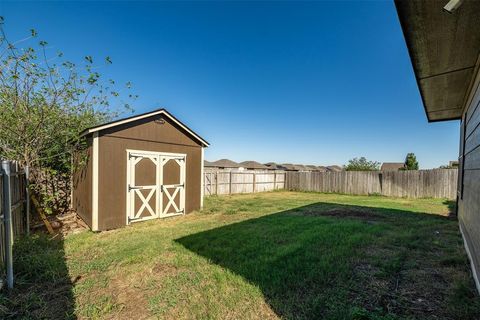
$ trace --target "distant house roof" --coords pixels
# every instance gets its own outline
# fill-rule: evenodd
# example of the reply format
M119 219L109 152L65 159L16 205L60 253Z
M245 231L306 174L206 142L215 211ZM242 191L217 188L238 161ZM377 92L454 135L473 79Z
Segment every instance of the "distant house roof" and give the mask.
M318 171L318 167L314 165L305 165L306 168L311 171Z
M312 171L308 168L307 167L307 166L300 164L294 164L294 167L299 171Z
M384 162L381 167L381 171L397 171L403 168L405 168L405 164L403 163L402 163Z
M241 165L231 160L227 159L221 159L211 163L213 167L224 168L238 168L242 167Z
M338 172L343 171L343 168L337 165L326 166L327 171L334 172Z
M285 170L285 167L282 165L278 164L274 162L269 162L264 164L266 166L267 166L269 170Z
M212 163L214 162L212 162L205 160L204 161L204 167L214 167L216 166Z
M328 169L324 166L317 166L317 171L320 172L326 172L327 170Z
M296 166L292 164L286 163L287 164L282 164L280 165L286 169L283 170L290 171L299 171L297 167Z
M454 161L449 161L449 166L452 167L458 167L459 165L459 161L457 160L452 160Z
M269 167L258 162L254 161L244 161L238 164L241 166L247 169L260 169L264 170L269 169Z

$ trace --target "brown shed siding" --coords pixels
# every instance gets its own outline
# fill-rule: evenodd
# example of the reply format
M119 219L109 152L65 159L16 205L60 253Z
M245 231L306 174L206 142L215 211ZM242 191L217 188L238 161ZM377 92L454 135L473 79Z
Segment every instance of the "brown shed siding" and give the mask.
M73 195L72 204L73 208L84 221L91 227L92 225L92 217L91 213L92 203L92 139L90 136L87 140L87 146L85 163L80 163L79 154L77 154L77 165L79 166L73 177Z
M201 202L201 175L202 165L201 160L202 146L194 140L181 128L167 118L161 117L162 121L159 122L159 115L131 123L106 129L100 132L99 141L99 166L98 223L99 231L121 227L126 224L126 197L127 149L158 152L179 153L186 154L185 209L186 213L199 209Z
M480 75L477 70L477 77L473 87L472 92L467 102L467 107L462 118L459 163L459 185L458 212L460 225L467 244L477 278L480 277L480 263L479 259L480 255L480 223L480 125Z

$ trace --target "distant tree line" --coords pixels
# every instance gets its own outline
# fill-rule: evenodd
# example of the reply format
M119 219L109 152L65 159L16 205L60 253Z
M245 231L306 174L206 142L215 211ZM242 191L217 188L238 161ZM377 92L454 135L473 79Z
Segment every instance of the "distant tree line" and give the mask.
M364 157L360 157L358 158L354 158L348 161L348 163L344 167L346 171L376 171L380 170L381 163L380 162L368 160ZM414 153L407 153L404 163L404 167L399 170L419 170L419 164Z
M375 171L380 170L380 163L376 161L371 161L367 160L364 156L359 158L355 158L351 159L345 167L346 172L347 171Z

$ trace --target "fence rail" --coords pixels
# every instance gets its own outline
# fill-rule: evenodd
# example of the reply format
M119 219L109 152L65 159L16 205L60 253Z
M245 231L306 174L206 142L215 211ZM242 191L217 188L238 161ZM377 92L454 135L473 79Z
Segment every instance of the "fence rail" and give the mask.
M218 195L244 193L252 193L270 191L280 189L284 189L285 185L285 171L235 171L213 170L213 171L204 171L204 193L206 196L213 195Z
M377 171L365 172L353 171L331 172L286 172L285 189L295 191L313 191L331 193L338 193L358 195L380 194L386 196L416 198L442 198L455 199L457 194L457 185L458 169L435 169L433 170L403 171Z
M1 274L2 279L6 277L8 288L13 288L13 254L12 252L14 239L29 232L29 219L30 207L27 199L29 199L28 182L28 167L24 171L20 171L18 166L15 162L7 161L1 161L0 176L0 250Z

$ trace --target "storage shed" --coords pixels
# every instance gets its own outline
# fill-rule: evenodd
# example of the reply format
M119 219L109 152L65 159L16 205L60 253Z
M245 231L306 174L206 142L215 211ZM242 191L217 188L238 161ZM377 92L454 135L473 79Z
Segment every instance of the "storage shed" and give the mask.
M184 214L201 208L203 204L203 166L204 148L210 145L203 139L163 108L151 112L115 121L87 129L80 134L86 139L87 148L82 151L83 157L77 156L77 160L82 158L73 176L72 207L94 231L113 229L135 222Z

